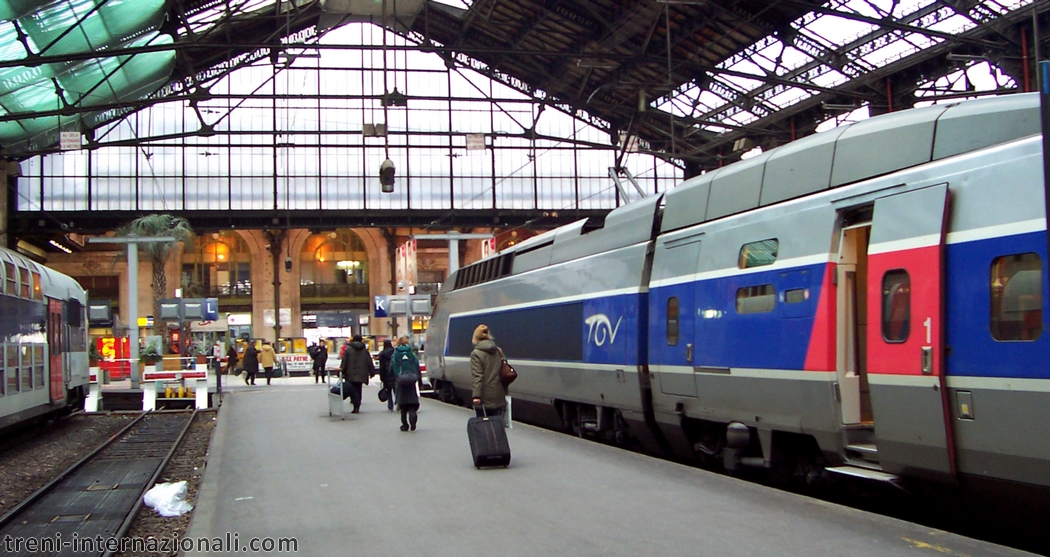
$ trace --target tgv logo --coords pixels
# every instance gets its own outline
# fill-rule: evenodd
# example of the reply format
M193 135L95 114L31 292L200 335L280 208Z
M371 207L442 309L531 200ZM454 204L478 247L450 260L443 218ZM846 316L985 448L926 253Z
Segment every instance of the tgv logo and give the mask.
M613 327L610 320L605 314L595 314L584 321L589 326L588 335L588 342L593 342L597 346L603 346L608 341L610 345L615 342L615 338L619 327L622 321L622 315Z

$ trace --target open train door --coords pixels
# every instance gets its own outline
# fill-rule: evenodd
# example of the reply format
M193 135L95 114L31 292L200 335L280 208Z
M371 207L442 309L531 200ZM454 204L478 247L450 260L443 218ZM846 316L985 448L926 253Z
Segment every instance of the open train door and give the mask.
M65 344L63 310L61 301L48 298L48 323L47 336L49 357L48 368L51 402L60 402L65 399L66 391L66 385Z
M944 249L948 202L948 184L940 184L875 200L868 256L867 298L870 320L867 330L867 369L880 466L888 473L909 473L943 478L955 475L954 446L944 373Z

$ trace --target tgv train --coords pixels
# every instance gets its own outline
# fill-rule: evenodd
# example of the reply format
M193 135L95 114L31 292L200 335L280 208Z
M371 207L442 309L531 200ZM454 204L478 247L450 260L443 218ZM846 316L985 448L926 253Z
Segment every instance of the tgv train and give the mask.
M587 220L557 228L458 270L440 290L427 338L427 367L439 393L469 400L471 331L485 322L520 374L512 389L515 418L562 425L580 433L635 440L648 450L721 463L726 469L786 467L809 479L831 472L891 481L913 477L954 481L983 478L1050 486L1050 333L1045 336L1047 243L1038 96L1031 93L900 111L819 133L688 180L666 193L613 210L597 227Z
M82 408L88 392L89 378L87 344L86 293L75 280L6 249L0 248L0 380L0 430L43 415L76 407Z

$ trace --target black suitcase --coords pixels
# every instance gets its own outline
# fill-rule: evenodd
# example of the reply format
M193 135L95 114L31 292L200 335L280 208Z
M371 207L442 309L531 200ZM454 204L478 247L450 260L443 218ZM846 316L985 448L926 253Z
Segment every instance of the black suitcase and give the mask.
M473 417L468 420L467 431L475 468L495 466L501 466L505 467L509 465L511 456L509 444L503 419L499 416L491 417Z

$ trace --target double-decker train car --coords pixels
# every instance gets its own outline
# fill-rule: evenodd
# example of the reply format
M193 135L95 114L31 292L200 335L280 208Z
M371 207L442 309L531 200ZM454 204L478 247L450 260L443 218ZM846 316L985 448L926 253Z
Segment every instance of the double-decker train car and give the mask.
M86 292L75 280L6 249L0 248L0 371L0 430L55 412L83 406L89 387L86 317Z
M469 400L471 331L485 322L520 374L512 389L515 418L567 427L579 433L636 440L649 451L718 462L728 469L784 467L809 480L829 472L889 481L912 478L958 481L982 478L1050 487L1050 363L1050 338L1041 335L1046 314L1047 235L1038 95L1026 94L931 106L879 116L805 138L689 180L665 194L613 210L599 227L584 220L543 234L457 271L442 288L427 336L427 358L432 382L442 395Z

